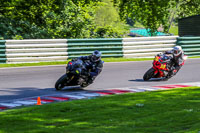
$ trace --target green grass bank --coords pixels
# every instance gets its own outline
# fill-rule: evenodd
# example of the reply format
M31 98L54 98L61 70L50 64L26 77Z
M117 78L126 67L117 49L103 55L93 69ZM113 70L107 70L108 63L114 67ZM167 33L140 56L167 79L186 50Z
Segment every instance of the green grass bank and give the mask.
M34 106L15 109L0 112L0 133L24 133L22 132L31 133L77 133L198 133L200 130L200 87L191 87L189 88L181 88L169 90L134 93L130 93L126 94L105 96L94 99L77 100L59 103L47 104L40 106Z

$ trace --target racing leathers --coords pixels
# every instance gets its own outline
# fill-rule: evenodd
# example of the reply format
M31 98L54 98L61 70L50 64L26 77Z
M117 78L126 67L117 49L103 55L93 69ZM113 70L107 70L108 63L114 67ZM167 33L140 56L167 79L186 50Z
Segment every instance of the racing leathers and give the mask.
M171 51L167 51L163 53L166 54L172 54L173 58L172 59L172 63L173 61L174 65L171 69L169 73L169 74L168 78L169 77L176 75L176 74L180 69L182 66L184 61L183 56L184 58L184 53L182 50L181 54L180 54L177 56L174 55L172 49Z
M91 58L92 58L92 55L88 55L90 56L82 56L77 59L80 59L85 62L86 62L86 69L89 70L89 74L88 77L89 75L88 82L90 85L93 81L102 70L103 66L103 61L101 59L95 62L93 62Z

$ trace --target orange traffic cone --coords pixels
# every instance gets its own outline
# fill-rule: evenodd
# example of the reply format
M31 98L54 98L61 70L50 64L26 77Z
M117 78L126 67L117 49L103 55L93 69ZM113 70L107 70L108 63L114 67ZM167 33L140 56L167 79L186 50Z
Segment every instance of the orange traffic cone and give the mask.
M35 105L42 105L41 102L41 100L39 96L37 99L37 104Z

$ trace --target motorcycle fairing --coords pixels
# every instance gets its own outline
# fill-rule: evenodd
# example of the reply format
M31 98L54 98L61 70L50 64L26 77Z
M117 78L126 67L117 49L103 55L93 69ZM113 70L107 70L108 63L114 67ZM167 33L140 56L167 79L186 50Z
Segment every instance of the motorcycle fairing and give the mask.
M167 73L165 72L168 71L167 66L167 61L163 60L164 59L160 56L156 56L153 62L153 68L155 69L154 73L154 77L157 78L163 77L166 76Z

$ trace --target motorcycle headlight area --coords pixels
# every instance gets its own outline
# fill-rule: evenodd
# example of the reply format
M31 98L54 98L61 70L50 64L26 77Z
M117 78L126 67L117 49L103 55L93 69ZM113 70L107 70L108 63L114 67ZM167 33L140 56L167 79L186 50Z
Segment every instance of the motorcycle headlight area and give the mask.
M79 75L80 73L81 75L82 69L81 68L77 68L75 71L75 73Z
M66 68L67 68L67 70L71 71L73 68L73 66L68 64Z

